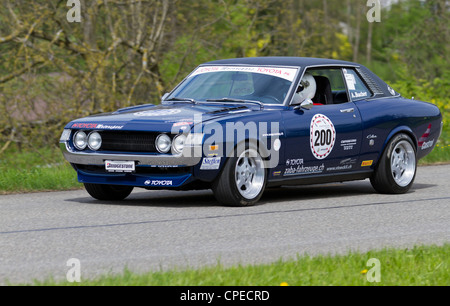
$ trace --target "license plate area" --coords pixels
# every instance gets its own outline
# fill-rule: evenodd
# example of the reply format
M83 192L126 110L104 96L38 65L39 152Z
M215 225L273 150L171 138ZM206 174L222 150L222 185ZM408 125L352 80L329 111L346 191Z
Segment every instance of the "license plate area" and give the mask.
M135 170L135 161L120 161L106 160L105 163L105 170L109 172L134 172Z

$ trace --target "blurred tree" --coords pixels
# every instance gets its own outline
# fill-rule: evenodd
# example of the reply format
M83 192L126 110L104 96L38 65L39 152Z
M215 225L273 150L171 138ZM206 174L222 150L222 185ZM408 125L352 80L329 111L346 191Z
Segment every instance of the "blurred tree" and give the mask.
M29 72L31 68L46 68L38 71L54 71L63 72L75 80L81 87L78 98L91 100L91 112L107 110L119 105L111 104L110 100L117 92L122 100L126 96L126 104L130 104L132 96L137 94L137 100L145 101L150 90L159 93L163 85L159 69L163 38L169 11L170 0L143 1L81 0L82 23L69 23L66 17L67 10L66 1L17 1L1 0L7 11L2 13L2 26L0 38L3 52L2 59L10 58L9 64L2 64L5 69L0 76L0 85L24 73Z
M67 12L71 7L66 5L68 1L25 1L0 0L3 8L0 18L0 111L8 115L1 124L15 131L15 140L23 142L25 138L30 139L34 131L25 122L31 121L35 124L46 124L46 129L41 125L41 131L48 130L49 137L54 141L54 131L61 130L61 125L73 117L107 111L138 103L146 103L159 99L164 86L159 67L164 48L164 37L171 18L170 9L173 1L165 0L136 0L130 1L108 0L81 0L81 23L67 21ZM47 136L34 139L46 141Z
M403 68L407 69L407 73L417 78L426 79L430 81L444 76L445 72L449 70L450 54L450 4L444 0L429 0L425 1L413 0L404 0L393 5L382 12L382 22L374 25L373 38L373 58L378 66L381 62L392 67L390 71L385 73L388 78L395 80L402 75L398 74Z
M56 0L0 0L3 9L0 12L0 112L7 115L0 117L0 142L12 140L25 143L40 133L36 139L52 142L58 135L62 125L72 118L115 109L125 106L146 103L157 103L164 92L168 91L199 63L221 58L260 56L305 56L334 58L365 63L382 77L393 82L407 76L431 81L448 78L450 34L449 18L450 8L447 0L403 0L381 11L381 22L369 23L366 18L367 1L355 0L326 0L318 1L296 0L84 0L77 1ZM74 4L79 2L81 22L69 22L67 14ZM30 123L40 125L40 129L30 129Z

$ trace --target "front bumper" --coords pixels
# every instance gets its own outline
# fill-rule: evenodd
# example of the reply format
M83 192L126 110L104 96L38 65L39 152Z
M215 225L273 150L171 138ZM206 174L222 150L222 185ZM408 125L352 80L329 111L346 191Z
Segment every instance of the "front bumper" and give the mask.
M105 160L124 161L135 161L137 166L147 167L150 169L161 166L169 166L190 167L194 166L200 162L201 157L189 157L166 155L156 155L118 154L107 154L91 152L83 152L77 151L71 148L66 140L59 143L62 152L67 161L75 165L77 172L79 182L84 183L98 184L119 185L125 185L137 187L165 189L166 188L176 188L185 185L193 180L192 172L182 173L169 173L165 174L157 173L117 173L95 172L81 169L78 165L95 166L105 165ZM170 170L176 168L166 168Z
M124 161L135 161L137 165L142 166L195 166L201 161L201 157L197 157L193 154L193 156L182 154L177 156L165 154L154 155L134 154L109 154L89 152L90 153L84 152L76 151L69 147L67 140L59 143L62 152L66 160L72 164L93 165L99 165L104 164L105 160Z

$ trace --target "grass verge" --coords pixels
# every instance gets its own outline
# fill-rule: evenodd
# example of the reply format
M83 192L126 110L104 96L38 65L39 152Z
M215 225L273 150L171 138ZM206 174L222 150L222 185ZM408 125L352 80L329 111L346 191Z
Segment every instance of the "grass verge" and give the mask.
M449 163L450 161L450 144L447 144L442 141L443 142L438 142L432 152L424 158L419 161L419 165L426 165L444 163Z
M39 286L71 285L92 286L235 286L277 286L281 285L300 286L364 286L368 285L395 286L450 286L450 244L445 244L441 246L418 246L408 249L384 249L365 253L351 252L345 255L339 255L299 256L296 260L280 261L270 264L244 266L240 265L226 268L219 264L215 266L179 271L154 272L142 274L137 274L126 270L120 275L108 275L92 280L83 279L78 283L47 281L33 283ZM380 261L378 266L368 262L372 257ZM368 280L380 275L379 282ZM375 270L379 267L379 275Z
M0 194L28 192L54 190L67 190L81 188L82 186L77 180L76 173L57 148L50 148L22 151L13 148L3 153L0 157Z

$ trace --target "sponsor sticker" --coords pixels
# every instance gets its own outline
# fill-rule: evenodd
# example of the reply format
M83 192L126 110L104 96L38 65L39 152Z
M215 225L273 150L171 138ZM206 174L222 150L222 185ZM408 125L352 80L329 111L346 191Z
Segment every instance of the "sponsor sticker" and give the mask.
M135 162L133 161L116 161L106 160L105 163L105 170L109 171L110 172L131 172L135 171Z
M273 176L280 176L281 175L281 171L274 171L273 174Z
M336 133L335 128L331 120L326 116L322 114L317 114L311 119L310 134L310 145L312 153L316 159L323 159L327 157L331 152L334 146L336 138Z
M97 129L114 130L118 130L123 128L125 126L121 125L109 125L105 124L87 123L74 123L71 127L71 128L88 129Z
M296 175L317 174L321 173L324 171L325 167L323 163L320 165L303 166L303 160L299 160L302 162L300 164L292 165L292 164L286 168L283 175L285 176Z
M357 160L353 158L347 158L343 160L340 163L340 165L350 165L355 164Z
M96 128L98 124L92 123L75 123L70 127L73 128L88 129L92 129Z
M352 169L353 166L349 164L345 164L347 165L333 166L335 167L329 167L325 170L330 171L337 171L348 170Z
M356 83L355 76L353 74L347 73L347 72L344 68L344 75L347 85L348 89L350 90L354 90L357 88L355 87Z
M264 67L242 66L203 66L205 67L200 67L194 71L191 75L191 77L196 75L214 72L226 71L245 72L257 73L279 77L291 81L293 81L295 77L297 72L297 68L273 67Z
M221 162L221 157L209 157L207 158L203 158L202 163L200 169L203 170L218 170Z
M356 98L367 97L368 95L369 94L365 91L354 91L356 92L352 92L351 95L352 98Z
M352 150L357 143L357 139L348 139L344 140L340 140L342 141L340 143L343 150Z
M366 161L362 161L361 167L365 167L370 166L373 164L373 160L368 160Z
M149 180L151 179L147 180L143 183L147 186L151 186L155 187L164 186L172 186L174 181L170 180L153 179Z
M421 147L421 151L422 150L428 149L432 147L434 143L434 139L429 141L423 142L423 143Z
M295 159L287 159L286 162L286 166L291 166L302 165L304 161L302 158L299 158Z

